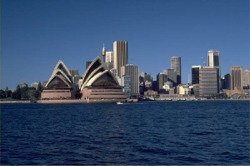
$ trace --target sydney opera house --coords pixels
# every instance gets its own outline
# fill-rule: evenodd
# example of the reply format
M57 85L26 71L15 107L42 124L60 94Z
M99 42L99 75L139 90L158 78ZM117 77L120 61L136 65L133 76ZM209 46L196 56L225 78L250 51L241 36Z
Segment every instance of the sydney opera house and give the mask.
M72 77L68 69L64 63L60 60L59 61L55 67L53 72L50 78L45 86L45 88L42 93L41 95L41 99L44 100L66 99L70 99L74 98L76 90L74 89L72 81Z
M42 93L41 98L42 101L52 101L59 102L68 101L89 102L108 102L125 101L126 97L121 87L111 71L107 68L105 64L100 57L93 60L84 73L82 78L79 82L79 86L78 87L74 85L71 73L64 63L60 59L55 67L53 72ZM80 99L76 99L76 92L80 90L81 95Z

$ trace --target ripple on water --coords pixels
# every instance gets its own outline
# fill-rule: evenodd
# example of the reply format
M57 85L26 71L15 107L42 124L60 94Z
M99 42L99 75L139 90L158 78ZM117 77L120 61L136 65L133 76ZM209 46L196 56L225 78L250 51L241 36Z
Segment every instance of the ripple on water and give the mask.
M67 104L63 105L43 104L31 104L1 105L1 165L78 165L159 165L225 165L236 164L249 165L250 160L249 107L246 101L214 101L202 102L147 102L140 104L131 104L120 106L108 103L102 104Z

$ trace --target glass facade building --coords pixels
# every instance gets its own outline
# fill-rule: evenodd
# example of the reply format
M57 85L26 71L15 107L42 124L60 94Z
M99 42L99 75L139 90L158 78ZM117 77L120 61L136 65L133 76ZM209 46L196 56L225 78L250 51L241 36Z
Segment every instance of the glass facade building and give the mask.
M181 84L181 57L177 56L172 56L171 59L171 69L175 69L174 70L177 74L177 85L180 84Z
M135 96L139 95L139 70L138 66L130 64L128 64L126 65L121 67L121 72L122 76L129 76L131 80L131 95L135 95Z

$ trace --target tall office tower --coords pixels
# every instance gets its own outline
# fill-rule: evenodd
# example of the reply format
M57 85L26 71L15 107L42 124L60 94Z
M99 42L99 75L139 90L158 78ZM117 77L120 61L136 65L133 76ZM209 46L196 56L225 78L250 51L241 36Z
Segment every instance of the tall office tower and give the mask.
M199 71L201 67L202 66L198 65L196 66L192 66L192 84L199 84Z
M113 44L113 50L114 64L114 68L117 69L118 72L118 76L121 77L122 77L121 71L121 67L127 65L128 63L128 42L126 41L115 41Z
M157 91L160 93L164 91L164 87L163 89L164 83L168 81L168 75L165 73L159 73L157 76Z
M131 77L129 76L124 75L123 77L122 75L121 81L121 85L123 88L123 92L125 93L126 97L129 97L127 98L131 97Z
M232 66L231 69L231 90L240 90L243 88L242 79L243 81L242 74L242 67L240 66Z
M243 74L243 87L246 88L248 87L249 90L250 82L250 69L246 69Z
M139 93L139 71L138 66L130 64L128 64L126 65L121 67L121 75L124 76L130 76L131 82L131 95L138 95Z
M113 68L114 66L113 52L111 51L107 51L106 53L105 62L109 70Z
M215 68L210 67L206 66L205 66L201 68L200 67L199 74L199 95L202 96L206 97L216 95L218 92L219 94L219 85L218 74L218 70Z
M178 74L174 69L167 69L166 74L167 72L168 77L168 81L172 82L174 87L178 85L178 77L179 79Z
M220 90L222 86L221 84L221 80L220 77L221 79L221 75L220 60L220 52L215 50L209 50L208 53L208 60L207 64L208 62L207 66L214 68L217 68L218 72L219 88Z
M220 68L220 60L219 56L220 52L218 51L213 50L209 50L208 53L208 66L210 67L214 67L212 68L216 67Z
M228 89L229 91L230 87L230 74L226 74L225 76L224 74L224 89Z
M213 50L209 50L208 53L208 66L214 68L218 68L219 71L218 72L219 79L221 76L220 61L220 52L218 51Z
M177 74L177 85L180 84L181 84L181 57L177 56L172 56L171 59L171 69L175 69L174 70Z

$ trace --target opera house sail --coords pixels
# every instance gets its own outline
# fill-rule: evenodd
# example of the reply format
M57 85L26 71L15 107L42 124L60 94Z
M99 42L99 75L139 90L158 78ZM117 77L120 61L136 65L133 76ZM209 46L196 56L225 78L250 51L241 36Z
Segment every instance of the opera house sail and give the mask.
M42 102L51 102L49 101L60 102L61 100L64 102L108 102L125 101L126 97L121 87L111 71L107 68L105 64L100 57L98 57L92 61L83 75L82 79L79 82L79 88L74 84L72 75L69 70L64 63L60 59L54 69L52 74L43 91L42 90L41 98ZM74 96L78 96L80 90L80 98ZM75 98L77 100L71 100Z
M69 70L64 63L63 63L60 59L55 67L53 72L49 80L45 86L45 88L42 93L41 95L41 99L44 100L54 100L69 99L73 99L75 96L75 91L72 80L72 77L69 71Z
M97 57L96 59L92 61L90 65L88 67L83 76L82 83L80 86L81 94L82 92L82 97L81 99L86 102L102 102L121 101L125 101L126 97L123 92L121 87L111 71L107 69L105 64L100 57Z

